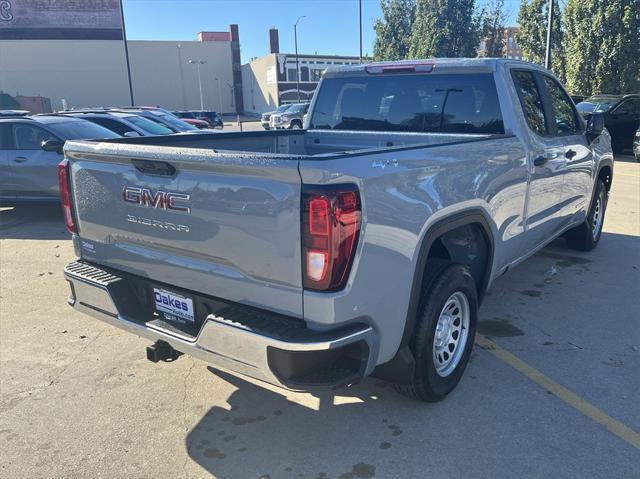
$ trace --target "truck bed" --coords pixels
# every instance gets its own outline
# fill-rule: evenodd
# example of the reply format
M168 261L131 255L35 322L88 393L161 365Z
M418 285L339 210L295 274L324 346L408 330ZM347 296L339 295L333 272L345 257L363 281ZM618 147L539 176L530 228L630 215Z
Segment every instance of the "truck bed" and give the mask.
M289 158L316 157L323 159L360 152L377 152L391 147L430 146L455 143L504 136L500 135L433 133L408 133L318 130L279 130L274 131L240 132L218 133L195 135L178 135L124 138L101 140L105 143L115 143L125 145L142 145L175 148L192 148L213 150L223 152L235 151L250 154L257 153Z

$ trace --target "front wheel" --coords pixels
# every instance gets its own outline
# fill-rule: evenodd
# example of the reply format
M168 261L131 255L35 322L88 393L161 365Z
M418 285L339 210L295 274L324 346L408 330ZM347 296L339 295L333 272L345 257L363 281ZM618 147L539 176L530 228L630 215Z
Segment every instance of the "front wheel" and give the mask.
M584 251L589 251L595 248L599 242L602 231L607 203L607 192L605 184L602 180L598 180L596 186L596 192L590 209L584 222L576 227L568 231L566 236L568 248Z
M468 266L447 261L435 260L427 263L427 278L425 278L422 304L419 310L416 327L410 345L416 363L414 375L410 384L396 386L399 391L411 397L424 401L433 402L441 400L457 386L467 365L474 341L478 311L478 302L476 285Z
M300 129L302 128L302 124L296 121L294 122L292 122L290 126L291 129Z

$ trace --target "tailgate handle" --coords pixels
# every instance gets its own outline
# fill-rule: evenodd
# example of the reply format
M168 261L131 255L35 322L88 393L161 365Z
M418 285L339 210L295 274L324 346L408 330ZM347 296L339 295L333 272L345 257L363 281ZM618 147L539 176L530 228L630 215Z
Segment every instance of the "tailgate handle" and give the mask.
M160 161L146 160L142 160L132 159L132 162L135 168L139 171L146 174L160 176L174 176L176 172L176 168L168 162Z

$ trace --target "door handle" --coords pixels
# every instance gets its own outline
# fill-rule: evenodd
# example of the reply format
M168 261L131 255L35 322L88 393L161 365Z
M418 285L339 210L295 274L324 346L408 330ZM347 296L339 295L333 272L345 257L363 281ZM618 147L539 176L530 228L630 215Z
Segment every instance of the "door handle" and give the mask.
M18 163L22 163L27 161L29 159L25 157L15 157L14 160L14 162Z
M543 166L548 160L548 158L544 156L538 156L538 157L534 159L534 166L539 167Z
M568 159L572 159L577 153L576 151L570 149L565 153L565 157Z

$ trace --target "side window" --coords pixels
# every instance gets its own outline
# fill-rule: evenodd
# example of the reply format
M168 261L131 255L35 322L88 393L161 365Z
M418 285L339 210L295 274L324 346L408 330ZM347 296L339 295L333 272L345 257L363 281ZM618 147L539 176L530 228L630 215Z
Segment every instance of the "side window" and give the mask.
M133 129L118 121L107 118L94 117L94 118L87 119L94 123L102 126L118 134L123 135L127 132Z
M544 76L544 82L548 92L552 108L552 112L558 135L579 133L580 129L572 103L570 99L555 80L547 76Z
M42 128L33 125L25 124L14 124L13 132L14 132L13 138L16 150L40 150L42 142L51 139L55 139L55 136Z
M636 105L633 100L626 100L619 106L613 112L613 114L625 117L632 117L638 115L640 112L637 107L640 107L640 104Z
M516 87L519 93L522 108L529 127L536 133L540 135L546 135L548 132L546 126L546 122L542 100L541 96L536 84L534 76L531 72L523 71L514 71L513 77Z
M0 150L6 150L13 149L11 138L12 124L10 123L0 123Z

